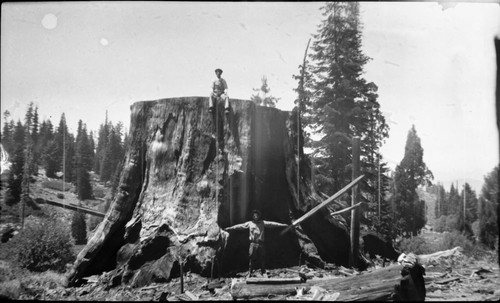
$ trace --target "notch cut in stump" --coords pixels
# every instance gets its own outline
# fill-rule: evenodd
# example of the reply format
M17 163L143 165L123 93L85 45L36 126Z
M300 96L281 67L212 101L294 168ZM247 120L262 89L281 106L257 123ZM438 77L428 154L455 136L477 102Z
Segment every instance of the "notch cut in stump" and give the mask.
M418 263L410 268L406 268L402 265L394 265L353 276L344 278L335 277L310 280L304 283L294 284L249 284L245 282L235 282L231 288L231 294L234 299L246 299L262 297L266 297L269 295L294 295L296 292L296 287L306 287L319 286L330 292L339 292L338 300L343 301L359 300L374 301L390 301L394 300L403 301L407 300L412 301L425 301L425 285L423 280L424 270Z

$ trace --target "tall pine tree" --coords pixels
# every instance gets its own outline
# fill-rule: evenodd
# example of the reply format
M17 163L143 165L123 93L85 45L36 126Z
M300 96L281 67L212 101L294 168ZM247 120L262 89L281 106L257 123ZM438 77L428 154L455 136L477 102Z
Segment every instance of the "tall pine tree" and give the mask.
M88 171L91 167L92 156L90 153L90 148L87 134L86 129L83 124L82 120L79 120L78 125L76 143L76 154L75 158L76 174L76 186L78 199L83 200L92 198L92 187L90 183L90 176Z
M19 202L21 198L22 186L22 182L24 170L25 156L25 129L23 125L19 119L13 131L12 142L13 144L12 151L10 154L11 164L11 174L10 174L7 187L9 192L6 199L6 202L9 206Z
M109 130L111 126L109 122L108 121L107 110L106 112L105 119L104 123L100 125L97 144L94 161L94 165L93 169L95 173L101 175L102 166L103 164L103 160L105 155L105 151L107 147L109 132ZM101 176L101 180L102 182L102 178Z
M13 145L14 147L13 140L14 124L13 120L8 120L10 116L10 113L7 109L3 114L4 123L2 131L2 135L1 142L4 149L8 154L12 154L13 150Z
M351 2L329 2L322 7L324 19L315 35L309 56L300 67L300 75L293 77L300 82L297 88L298 98L296 102L300 101L300 111L303 128L307 130L304 135L306 146L312 150L311 157L314 164L314 187L330 196L351 181L352 145L352 138L356 136L360 138L360 169L365 178L360 185L360 200L369 203L369 209L365 215L371 220L369 228L383 232L387 238L391 237L390 233L392 221L390 208L385 193L388 189L387 163L383 162L379 150L382 143L388 136L389 129L378 103L377 86L363 78L364 68L370 58L362 52L362 28L359 12L359 3Z
M370 199L377 195L377 190L374 186L378 175L378 147L388 135L388 127L379 108L376 91L376 85L368 82L362 77L365 64L371 59L361 51L361 23L359 19L359 3L351 2L329 2L322 8L325 19L320 26L312 45L312 52L309 56L311 64L306 67L308 71L295 78L300 80L298 91L305 110L305 127L310 129L317 139L310 141L310 147L318 154L314 160L318 171L315 176L316 188L331 195L347 184L351 178L351 141L353 136L359 136L361 140L361 165L363 172L370 173L369 179L361 188L362 192L368 192L370 197L364 197Z
M55 139L57 144L57 162L60 163L59 169L63 174L66 182L71 182L75 181L75 177L74 168L75 167L74 160L75 151L74 144L74 136L70 134L68 130L64 113L62 113L58 128L55 135Z

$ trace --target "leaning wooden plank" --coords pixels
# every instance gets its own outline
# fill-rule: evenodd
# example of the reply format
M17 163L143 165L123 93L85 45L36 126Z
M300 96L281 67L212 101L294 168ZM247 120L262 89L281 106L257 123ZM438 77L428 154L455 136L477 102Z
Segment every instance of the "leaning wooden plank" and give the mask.
M336 277L332 278L313 279L304 283L275 285L271 284L248 284L244 282L235 282L231 288L231 294L234 299L246 299L262 297L266 297L271 294L276 295L291 295L296 293L296 288L301 287L306 287L319 286L330 292L339 292L338 300L342 301L359 300L390 300L397 296L395 286L399 285L407 291L414 292L418 290L408 290L406 284L401 282L406 279L401 276L402 265L393 265L388 267L382 268L365 273L345 278L340 278ZM425 289L423 295L425 299Z
M332 212L331 211L330 216L338 215L339 214L346 212L358 207L364 203L362 202L360 202L356 204L347 208L338 211ZM292 228L294 226L298 224L298 223L296 224L297 221L296 221L284 229L281 233L281 235L282 235Z
M312 215L331 202L339 197L346 192L364 178L364 175L362 175L357 178L351 182L335 194L315 207L298 219L291 224L295 226L303 221L308 218ZM342 210L346 212L347 209Z
M335 194L312 209L293 222L290 226L284 229L280 234L282 235L289 231L293 227L299 224L310 217L322 208L326 206L345 193L351 188L364 178L364 175L361 175L343 188ZM360 202L360 203L336 212L330 213L331 216L346 212L359 206L364 202Z

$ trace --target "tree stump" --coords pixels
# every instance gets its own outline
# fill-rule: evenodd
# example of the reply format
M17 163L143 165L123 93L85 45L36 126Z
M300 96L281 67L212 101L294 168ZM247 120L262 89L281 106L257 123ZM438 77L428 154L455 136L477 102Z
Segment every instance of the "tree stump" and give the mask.
M117 192L105 217L79 255L68 275L69 285L80 285L84 277L111 271L114 283L123 283L139 287L154 282L166 281L180 274L179 259L184 260L186 270L208 276L248 269L248 233L232 233L230 238L222 229L249 220L251 209L260 209L265 220L289 223L322 201L310 192L310 175L303 173L297 189L297 168L296 123L292 113L259 106L244 100L230 100L230 113L225 116L223 104L219 104L212 115L208 110L208 97L184 97L138 102L132 104L129 139ZM269 267L297 266L301 257L319 267L326 261L347 266L349 239L346 228L328 216L328 211L321 211L293 232L280 237L279 231L267 230L266 235L267 263ZM300 162L302 172L309 172L307 159Z

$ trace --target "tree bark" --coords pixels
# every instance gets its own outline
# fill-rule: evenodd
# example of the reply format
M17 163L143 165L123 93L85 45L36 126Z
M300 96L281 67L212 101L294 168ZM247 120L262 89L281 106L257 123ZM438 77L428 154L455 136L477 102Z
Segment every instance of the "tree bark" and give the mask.
M117 193L105 217L88 243L80 253L68 276L69 285L79 285L85 277L111 270L114 283L124 283L139 287L157 281L165 281L179 274L179 258L185 261L185 271L194 271L210 278L212 266L217 275L248 269L248 233L225 233L223 228L249 220L251 209L260 209L265 220L290 223L319 203L322 199L310 193L310 175L302 175L299 183L296 179L296 127L290 113L273 108L262 107L245 100L230 100L230 114L224 115L224 104L219 104L213 114L208 113L208 97L184 97L134 103L131 107L130 143L127 148ZM328 216L328 210L319 212L292 232L280 237L279 230L266 230L267 264L271 267L297 266L301 259L320 267L326 261L347 266L348 231L338 220ZM311 169L300 170L307 173Z

